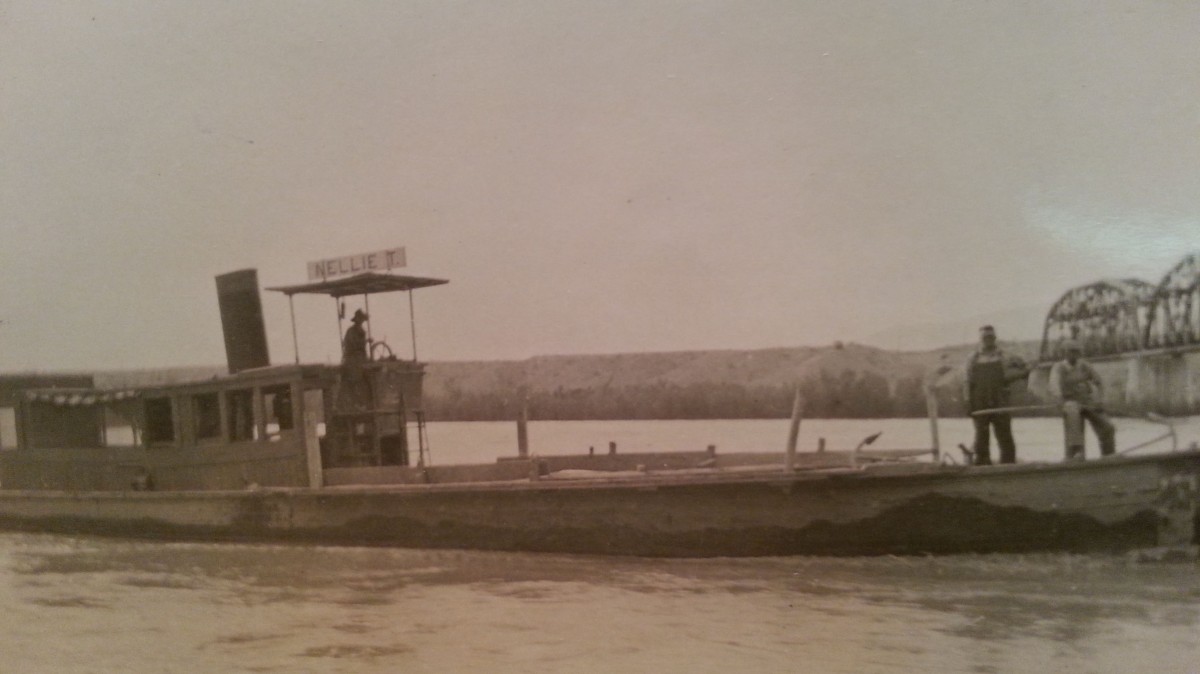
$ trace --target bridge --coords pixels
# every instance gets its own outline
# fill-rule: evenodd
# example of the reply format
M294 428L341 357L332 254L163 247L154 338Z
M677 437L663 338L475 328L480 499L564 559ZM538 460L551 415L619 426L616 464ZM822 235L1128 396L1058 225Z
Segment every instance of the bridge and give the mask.
M1039 354L1039 366L1031 377L1029 387L1035 393L1044 394L1050 364L1064 356L1063 344L1070 338L1082 346L1084 356L1096 366L1105 382L1105 402L1115 408L1169 414L1200 414L1200 252L1186 255L1155 284L1139 279L1113 279L1099 281L1068 290L1051 308L1046 316Z

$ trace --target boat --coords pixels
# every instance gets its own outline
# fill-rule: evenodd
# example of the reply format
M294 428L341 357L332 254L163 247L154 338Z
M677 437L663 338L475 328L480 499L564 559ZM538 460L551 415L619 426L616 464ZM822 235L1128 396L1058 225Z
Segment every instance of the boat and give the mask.
M309 364L295 363L272 365L267 358L257 273L245 269L216 277L230 373L204 380L117 390L64 386L26 388L15 405L17 447L0 451L0 529L186 540L280 542L673 557L994 553L1056 551L1194 550L1200 538L1200 449L1196 444L1143 454L1121 454L1092 460L979 466L956 463L938 447L936 404L931 406L931 447L873 450L869 438L852 450L795 452L795 430L803 411L798 397L787 449L756 454L719 454L715 451L638 453L536 456L521 445L515 455L476 465L435 465L430 458L421 403L424 364L417 360L415 326L412 359L400 358L385 344L373 341L367 358L351 364ZM307 283L269 288L288 297L295 341L294 295L313 294L333 298L341 330L346 299L406 291L411 314L413 290L445 284L445 280L379 271L365 255L362 264L318 265ZM129 428L124 438L112 432L121 423Z

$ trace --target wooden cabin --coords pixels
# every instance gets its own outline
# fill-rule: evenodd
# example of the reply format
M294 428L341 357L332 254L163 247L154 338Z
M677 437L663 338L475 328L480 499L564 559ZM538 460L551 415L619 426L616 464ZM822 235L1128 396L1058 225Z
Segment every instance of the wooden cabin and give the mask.
M255 486L317 487L325 469L409 465L409 425L421 420L419 406L423 365L409 361L387 360L367 363L357 375L365 387L365 397L346 397L342 367L315 365L288 365L252 369L210 380L162 387L116 391L81 388L27 389L15 407L17 447L0 452L0 485L5 489L48 489L73 491L242 489Z
M0 489L80 491L145 490L223 490L262 487L323 487L327 471L409 467L413 447L418 468L427 460L421 399L424 365L415 360L398 359L389 349L372 348L364 361L339 365L300 365L280 365L268 365L255 271L245 270L217 277L230 374L202 381L126 390L99 390L82 381L83 386L46 388L33 384L9 395L14 406L16 446L0 451ZM339 324L342 296L411 290L447 281L390 274L370 273L275 289L291 298L297 293L324 294L339 302Z

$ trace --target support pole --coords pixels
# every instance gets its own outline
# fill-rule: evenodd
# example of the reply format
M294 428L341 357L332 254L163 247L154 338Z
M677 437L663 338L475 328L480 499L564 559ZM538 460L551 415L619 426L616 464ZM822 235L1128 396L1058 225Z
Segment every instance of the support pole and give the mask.
M407 291L408 295L410 314L410 324L412 344L413 361L417 362L417 341L415 323L415 315L412 290L411 289Z
M796 450L804 403L800 388L797 385L794 400L791 421L786 451L785 470L789 471L793 471L795 467Z
M341 362L343 354L343 347L342 343L343 335L342 320L343 322L342 309L342 305L340 301L337 297L334 297L335 307L335 312L337 319L337 323L338 327L337 332L337 344L339 345L338 362Z
M293 295L289 294L288 296L293 338L294 351L295 357L295 362L298 366L300 363L298 348L298 340L295 316Z
M369 299L369 294L364 293L363 297L364 303L364 311L368 314L367 330L368 345L372 344L372 331L371 326L372 322L369 318L370 314ZM370 357L370 348L368 347L368 357Z
M927 410L930 424L931 440L932 443L931 448L932 455L935 462L940 462L940 437L938 421L939 415L938 402L936 394L932 386L926 386L925 390Z
M528 402L526 398L523 402L521 410L518 417L517 428L518 450L518 456L521 458L528 458L529 453L527 428L528 418Z

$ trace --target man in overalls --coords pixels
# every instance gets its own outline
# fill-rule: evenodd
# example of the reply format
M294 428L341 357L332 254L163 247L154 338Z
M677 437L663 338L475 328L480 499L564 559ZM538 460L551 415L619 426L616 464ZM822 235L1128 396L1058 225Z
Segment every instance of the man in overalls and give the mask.
M1101 455L1108 456L1115 453L1115 428L1102 409L1094 400L1101 397L1102 389L1101 379L1092 366L1081 358L1082 347L1076 340L1069 340L1062 345L1067 358L1052 365L1049 376L1048 387L1050 394L1063 403L1066 456L1067 460L1083 460L1085 455L1084 442L1084 419L1088 422L1099 440Z
M1006 352L998 346L994 328L990 324L980 328L981 345L969 358L966 365L964 395L975 428L974 451L975 465L988 465L992 464L990 450L990 430L994 431L1000 452L1000 463L1016 463L1016 447L1011 428L1011 414L1006 411L986 411L1006 407L1009 403L1009 384L1028 376L1029 370L1022 359Z

